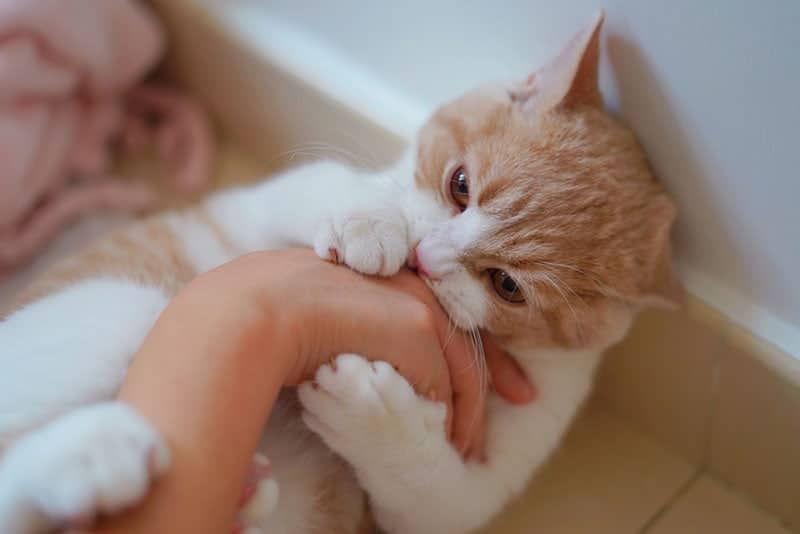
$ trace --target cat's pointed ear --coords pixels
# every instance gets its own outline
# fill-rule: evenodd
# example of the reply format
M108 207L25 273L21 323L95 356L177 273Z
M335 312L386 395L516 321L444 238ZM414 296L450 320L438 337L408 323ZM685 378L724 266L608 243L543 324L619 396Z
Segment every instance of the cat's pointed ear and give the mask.
M639 305L666 308L675 308L681 305L685 299L685 291L675 272L673 264L670 235L676 212L673 202L665 196L661 196L655 204L654 208L649 217L653 225L654 235L648 236L642 271L643 276L634 299Z
M522 85L511 92L512 100L522 102L524 106L539 110L551 109L559 106L572 107L584 105L602 107L602 98L599 88L598 76L600 53L600 34L605 15L601 9L586 26L572 38L556 57L543 67L531 75Z

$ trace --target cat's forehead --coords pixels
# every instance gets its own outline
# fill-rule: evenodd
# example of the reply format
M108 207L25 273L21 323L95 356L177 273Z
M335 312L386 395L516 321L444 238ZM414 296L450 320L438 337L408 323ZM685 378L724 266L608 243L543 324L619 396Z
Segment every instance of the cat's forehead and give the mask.
M481 184L497 177L509 177L523 172L537 134L537 128L518 113L507 93L499 88L492 86L470 92L438 109L420 131L418 143L418 185L439 189L444 175L455 166L464 166L468 171L472 188L480 188Z
M524 270L535 268L531 260L575 263L594 262L598 254L605 254L604 241L596 239L600 229L626 226L628 212L637 212L652 193L657 193L642 153L630 132L599 109L557 110L531 115L531 109L521 112L510 97L478 90L444 106L431 118L421 134L416 180L419 185L435 192L443 202L452 204L449 194L449 176L462 165L469 179L470 206L478 209L494 221L490 235L476 242L464 257L485 260Z
M574 187L588 184L595 188L595 193L612 184L598 182L591 166L595 159L591 155L604 149L605 136L596 134L606 127L602 118L584 116L580 113L522 113L507 94L501 91L480 90L471 92L439 109L422 130L420 138L418 183L435 188L440 187L445 174L455 166L463 165L469 177L470 193L481 207L497 215L518 214L524 205L534 210L537 203L559 196L579 194L588 190Z

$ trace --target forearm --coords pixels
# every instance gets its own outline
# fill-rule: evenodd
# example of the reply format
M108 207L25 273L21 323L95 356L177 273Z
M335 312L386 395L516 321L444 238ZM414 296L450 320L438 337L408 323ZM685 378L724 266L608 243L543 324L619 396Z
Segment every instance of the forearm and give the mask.
M291 362L287 360L291 351L277 329L263 330L252 335L245 333L232 340L229 332L242 332L240 314L226 316L228 296L207 294L215 290L213 283L207 288L194 288L176 298L161 317L136 356L119 398L130 404L152 423L166 438L172 453L172 466L140 507L103 525L100 531L105 533L142 532L155 533L194 532L222 533L231 527L251 454L256 446L261 428L283 383Z

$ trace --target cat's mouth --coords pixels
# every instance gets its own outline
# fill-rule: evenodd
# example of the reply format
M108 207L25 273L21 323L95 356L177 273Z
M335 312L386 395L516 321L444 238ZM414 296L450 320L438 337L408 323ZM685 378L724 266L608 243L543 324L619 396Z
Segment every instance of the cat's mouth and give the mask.
M466 302L462 300L457 291L453 291L453 284L448 279L450 275L439 276L427 269L418 256L416 247L413 247L407 259L407 266L421 278L432 291L452 322L459 328L466 330L476 330L481 326L479 321L474 316Z
M472 316L466 304L455 294L447 290L447 284L440 280L432 279L421 274L421 278L432 291L454 325L459 328L467 331L476 330L481 326L477 320Z

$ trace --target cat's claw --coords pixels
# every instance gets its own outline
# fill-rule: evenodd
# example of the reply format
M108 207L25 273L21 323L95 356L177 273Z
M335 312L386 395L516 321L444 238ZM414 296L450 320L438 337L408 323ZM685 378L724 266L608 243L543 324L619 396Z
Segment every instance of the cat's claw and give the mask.
M333 218L322 225L314 239L314 251L323 259L337 263L344 263L354 270L365 274L389 276L397 273L406 261L409 250L408 228L405 219L398 209L387 208L375 214L353 214Z
M307 425L323 439L328 446L355 466L369 458L384 462L395 451L415 454L421 451L419 445L435 434L445 435L446 408L444 404L430 401L417 395L409 383L390 364L383 362L370 362L357 355L339 355L333 365L324 365L318 369L314 383L306 382L299 387L299 397L304 409L303 418Z
M15 443L4 459L4 476L14 481L20 504L29 512L40 514L51 524L70 527L90 525L98 516L113 514L135 505L143 498L153 479L166 471L170 463L169 449L163 439L147 421L123 403L108 402L81 409L59 419Z

